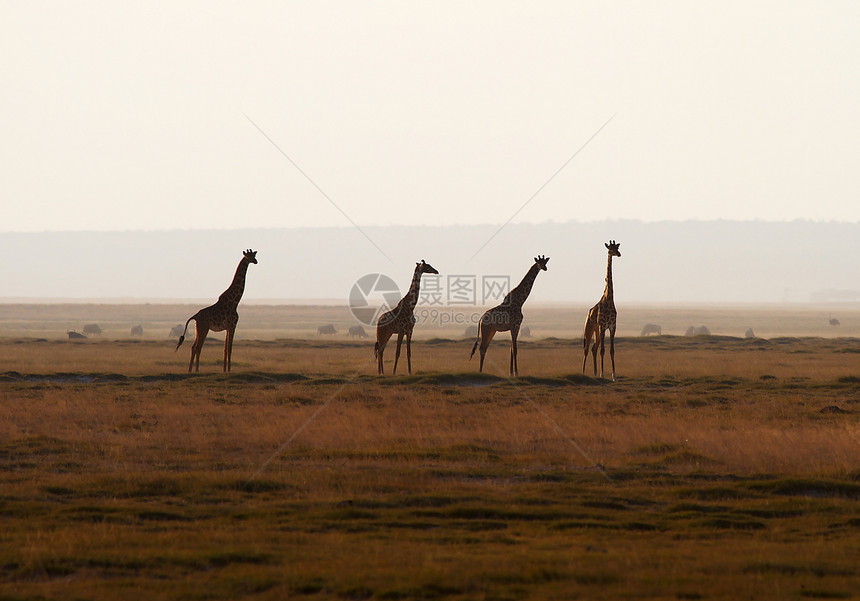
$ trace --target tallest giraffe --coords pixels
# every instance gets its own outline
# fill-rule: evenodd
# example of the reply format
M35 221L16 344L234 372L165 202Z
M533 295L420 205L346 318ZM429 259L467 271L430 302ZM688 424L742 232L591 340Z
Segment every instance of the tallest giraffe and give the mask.
M223 371L228 373L231 368L231 360L233 340L238 319L237 307L244 293L247 270L250 264L257 264L256 251L249 249L244 252L230 285L219 297L216 303L199 311L186 321L185 328L176 345L177 351L184 340L190 321L195 319L196 325L196 336L192 348L188 372L192 372L192 367L199 371L200 352L209 330L217 332L226 330Z
M589 345L593 337L594 342L591 348L594 365L594 374L597 375L597 349L599 344L601 356L601 379L604 375L605 335L609 329L610 339L610 353L612 368L612 380L616 382L616 373L614 357L614 341L616 326L617 313L614 303L614 295L612 271L612 257L621 257L620 249L620 243L611 240L604 245L608 251L608 259L605 291L600 300L589 311L585 325L583 337L583 348L584 356L582 369L584 374L588 355Z

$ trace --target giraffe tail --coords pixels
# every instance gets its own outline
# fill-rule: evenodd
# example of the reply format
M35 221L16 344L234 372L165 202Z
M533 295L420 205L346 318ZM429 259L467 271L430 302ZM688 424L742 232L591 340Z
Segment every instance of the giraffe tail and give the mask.
M469 359L471 360L477 348L479 341L480 343L480 338L478 338L475 342L471 351Z
M176 347L175 352L177 351L184 341L185 335L187 332L188 326L191 320L196 320L198 314L196 314L190 318L186 321L185 328L183 332L179 339Z
M378 359L379 344L378 340L375 344L374 349L374 357Z

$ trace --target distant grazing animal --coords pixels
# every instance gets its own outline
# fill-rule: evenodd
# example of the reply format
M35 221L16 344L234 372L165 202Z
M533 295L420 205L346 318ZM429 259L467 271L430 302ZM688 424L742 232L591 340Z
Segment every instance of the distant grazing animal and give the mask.
M169 337L179 337L183 335L184 331L183 324L179 324L175 326L170 330Z
M361 325L356 326L351 326L348 331L348 335L350 338L357 337L361 339L370 337L369 336Z
M832 326L839 326L841 325L838 319L834 318L831 317L829 320L829 325Z
M196 337L192 347L188 372L192 372L192 365L199 373L199 366L200 354L207 335L210 330L217 332L226 331L224 351L223 372L229 372L231 368L231 359L234 336L238 320L237 308L243 294L248 266L253 263L257 265L256 251L249 249L243 252L243 257L240 261L231 284L220 296L216 303L199 311L186 321L185 326L177 344L176 351L180 347L184 340L190 320L196 320Z
M584 374L588 356L589 346L591 339L595 340L591 349L593 357L595 377L597 373L597 350L600 345L601 361L601 379L604 375L605 333L609 329L610 341L610 354L612 366L612 380L616 381L616 371L614 359L614 339L616 328L617 313L614 303L614 298L612 272L612 257L621 257L620 244L611 239L605 246L608 251L608 259L605 291L602 297L594 307L589 311L584 329L583 340L584 359L582 369Z
M80 333L78 333L74 331L68 331L67 333L69 340L85 339L88 337Z
M317 332L318 335L333 335L337 334L337 330L335 328L332 324L322 326L318 327Z
M464 333L464 337L466 337L473 338L477 336L478 331L478 327L474 325L472 325L467 327Z
M745 333L745 338L756 338L756 336L752 328L748 328Z
M524 338L530 338L532 334L531 333L530 327L526 326L522 326L520 330L520 335Z
M131 333L130 331L131 336L142 336L143 334L143 330L142 325L136 325L131 328Z
M518 376L517 353L517 339L523 319L522 307L531 292L535 279L540 271L546 271L549 257L540 255L534 258L534 262L520 283L506 295L501 304L485 312L480 320L478 338L473 346L470 359L474 354L480 342L480 359L479 372L482 372L485 355L491 341L496 332L503 331L511 331L510 375Z
M99 336L102 334L102 330L98 324L92 323L94 324L88 324L84 326L82 330L84 335L94 335Z
M411 344L412 334L416 320L414 316L414 309L418 301L421 276L425 273L438 274L438 271L422 259L421 262L416 263L410 287L394 309L382 314L377 321L377 340L374 347L374 353L377 360L378 375L384 375L383 355L386 344L393 334L397 334L397 339L393 371L395 375L400 354L402 341L405 335L406 341L407 363L408 374L411 374Z
M643 336L647 336L653 334L662 335L662 329L660 325L651 323L647 323L643 328L640 335Z
M685 333L685 336L690 336L711 335L710 331L705 325L697 327L692 326L688 327Z

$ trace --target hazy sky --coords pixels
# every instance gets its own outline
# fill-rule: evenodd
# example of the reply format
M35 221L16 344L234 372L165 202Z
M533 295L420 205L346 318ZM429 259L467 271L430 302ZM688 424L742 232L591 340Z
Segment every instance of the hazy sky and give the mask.
M0 231L331 226L350 225L329 199L360 225L504 223L590 138L594 138L514 219L524 222L606 219L766 219L860 220L860 2L840 2L497 2L206 2L3 2L0 6L0 187L4 209Z

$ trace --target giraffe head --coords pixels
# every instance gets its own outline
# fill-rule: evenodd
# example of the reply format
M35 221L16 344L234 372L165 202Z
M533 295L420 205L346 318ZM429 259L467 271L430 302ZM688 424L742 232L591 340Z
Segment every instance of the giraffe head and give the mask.
M538 265L540 269L546 271L547 269L547 264L550 258L540 255L534 259L536 264Z
M256 258L257 251L249 249L245 251L244 250L243 254L246 260L250 263L257 264L258 262Z
M438 274L438 271L429 264L422 259L420 263L416 263L416 267L419 268L419 272L422 274L427 273L434 274Z
M610 240L605 246L608 250L610 256L621 257L620 249L620 243L616 243L614 240Z

